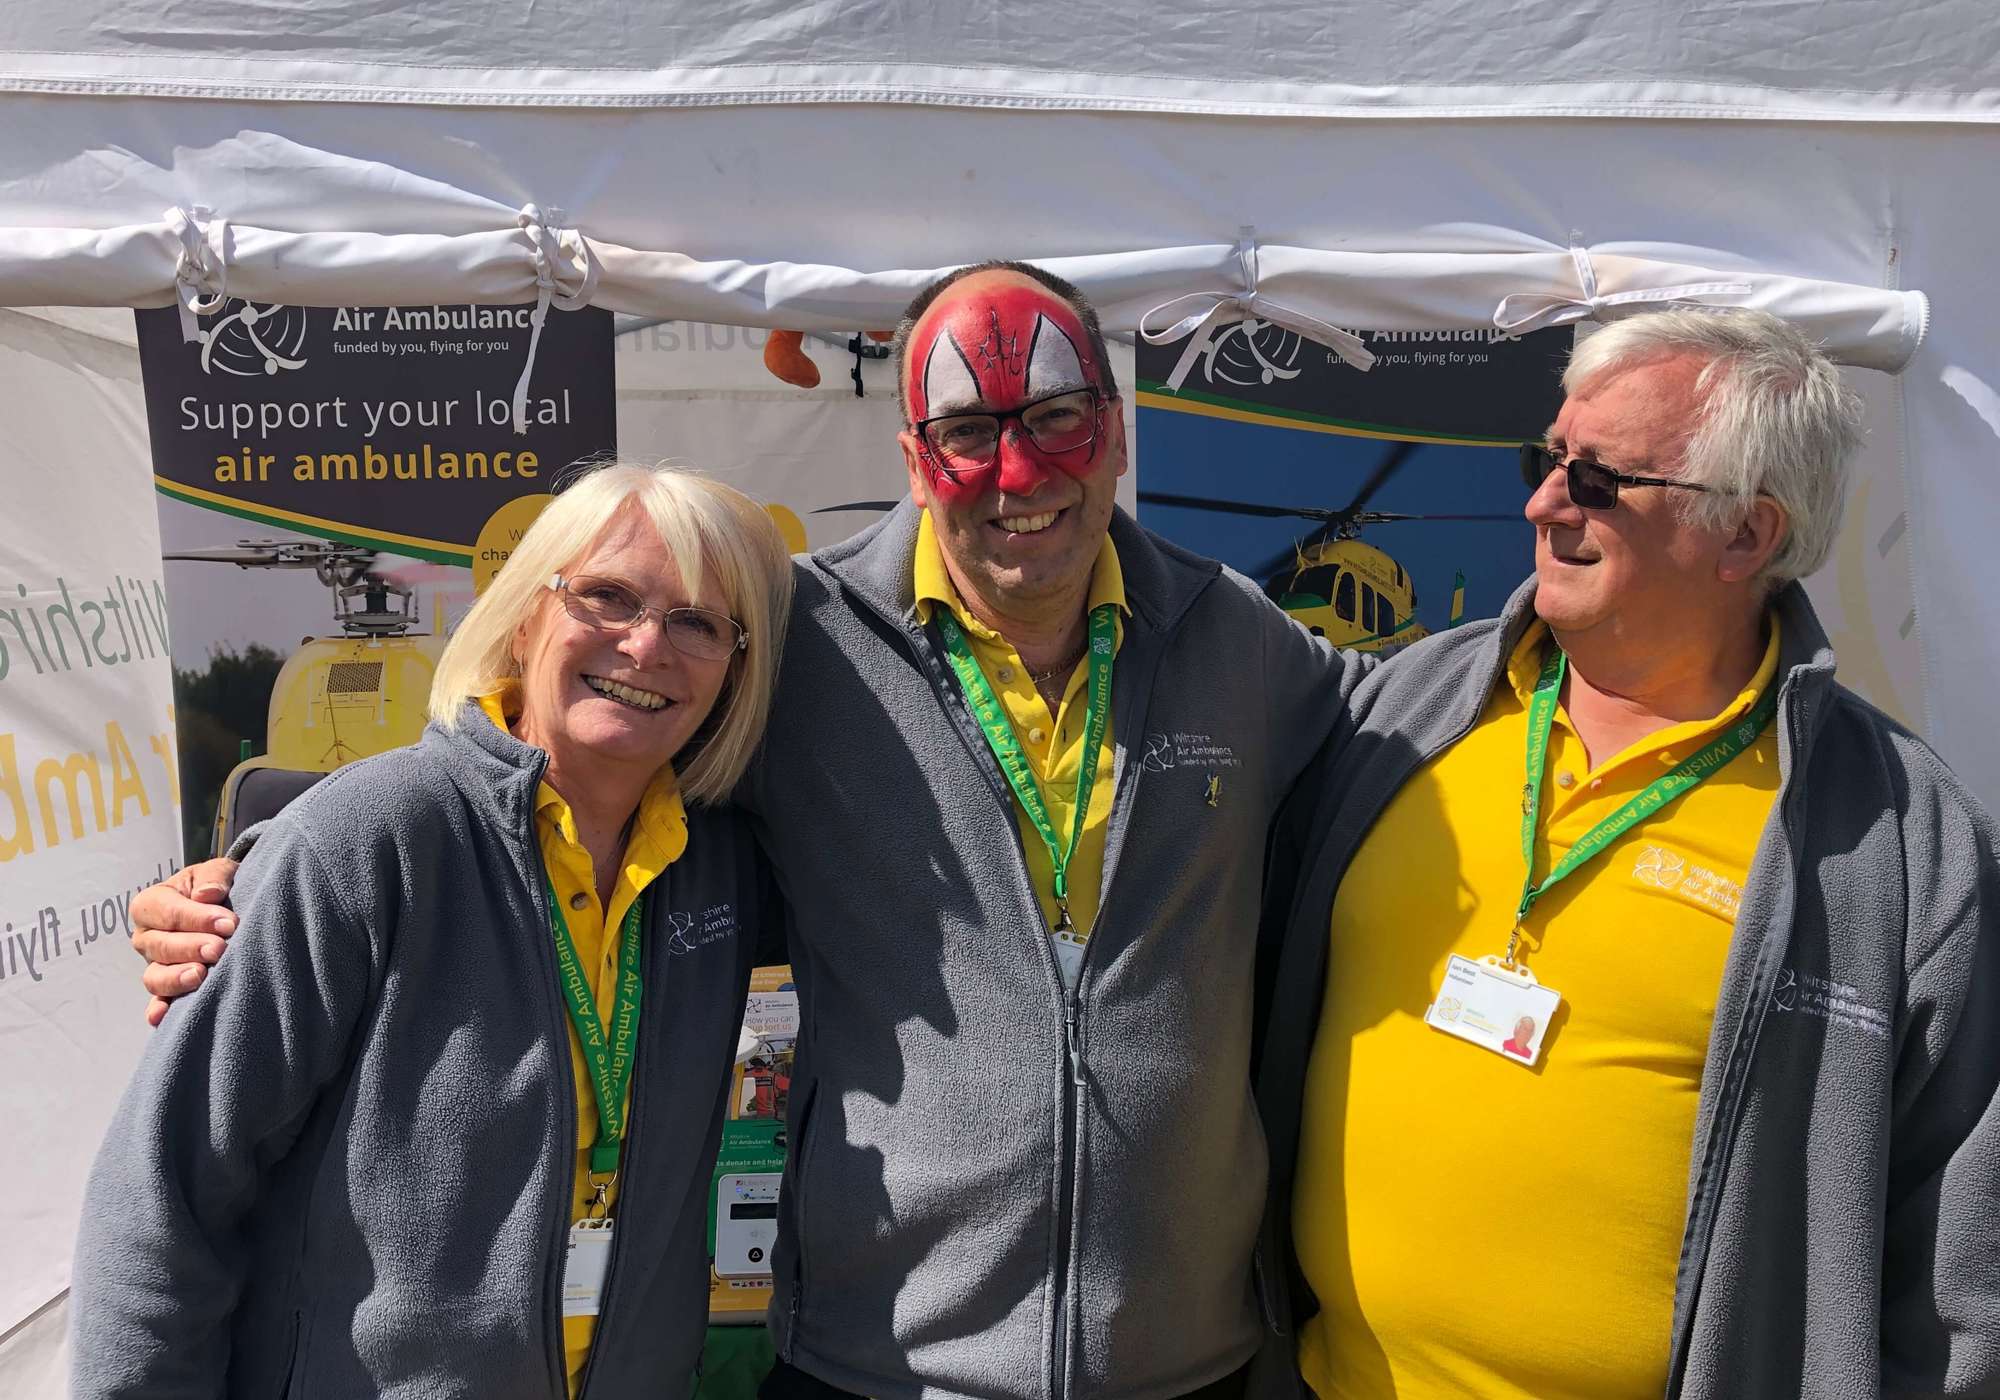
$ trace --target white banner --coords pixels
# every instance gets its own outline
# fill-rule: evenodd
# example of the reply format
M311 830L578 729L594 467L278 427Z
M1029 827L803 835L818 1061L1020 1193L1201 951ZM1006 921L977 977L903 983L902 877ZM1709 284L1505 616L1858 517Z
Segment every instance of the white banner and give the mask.
M49 1395L61 1368L56 1350L78 1210L88 1166L147 1032L123 908L130 892L179 862L178 796L165 609L136 358L130 350L39 318L0 312L0 376L9 431L0 440L0 477L8 486L0 527L0 1067L0 1176L7 1184L0 1219L6 1265L0 1272L0 1394Z

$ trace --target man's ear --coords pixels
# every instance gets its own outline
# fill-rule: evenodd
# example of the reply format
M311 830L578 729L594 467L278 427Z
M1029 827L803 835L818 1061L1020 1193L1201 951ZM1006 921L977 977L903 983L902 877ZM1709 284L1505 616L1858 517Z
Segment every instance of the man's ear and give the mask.
M915 433L907 428L898 434L898 442L905 461L911 498L921 507L928 508L926 468L924 464L923 445Z
M1718 578L1729 583L1746 582L1759 574L1783 544L1789 533L1789 517L1784 507L1769 495L1758 495L1733 537L1727 543L1718 562Z
M1118 396L1112 396L1105 401L1106 422L1105 437L1108 449L1113 453L1117 476L1122 477L1127 473L1129 466L1122 401Z

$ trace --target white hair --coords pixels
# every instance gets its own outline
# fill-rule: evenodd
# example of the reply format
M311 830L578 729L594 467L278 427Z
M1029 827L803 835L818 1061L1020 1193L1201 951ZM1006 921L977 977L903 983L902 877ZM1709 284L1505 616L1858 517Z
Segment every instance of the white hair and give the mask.
M725 801L745 772L763 735L794 585L787 547L769 512L733 488L684 468L613 462L592 468L565 487L543 510L451 637L438 663L429 698L429 717L447 730L459 725L466 700L495 693L521 672L512 650L515 631L550 603L549 579L582 558L627 504L637 504L656 530L691 596L701 596L705 574L714 576L728 613L746 630L747 648L734 654L716 707L672 762L681 794L691 803Z
M1793 325L1767 312L1748 310L1669 309L1619 319L1582 340L1573 351L1562 380L1570 394L1600 378L1667 357L1691 353L1707 360L1695 384L1700 414L1683 451L1680 476L1710 486L1707 493L1681 492L1678 504L1692 524L1729 529L1743 521L1759 495L1771 496L1788 514L1788 532L1760 576L1771 587L1810 575L1826 561L1840 528L1850 459L1861 435L1861 400L1842 383L1837 366Z

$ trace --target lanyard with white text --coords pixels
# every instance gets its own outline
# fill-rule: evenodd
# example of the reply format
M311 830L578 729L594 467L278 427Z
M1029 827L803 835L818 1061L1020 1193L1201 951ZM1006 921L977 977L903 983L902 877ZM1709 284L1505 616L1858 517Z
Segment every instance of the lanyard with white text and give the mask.
M1052 862L1054 893L1059 913L1056 933L1074 933L1067 902L1068 889L1067 870L1084 830L1095 772L1109 715L1109 697L1116 632L1116 604L1100 605L1090 614L1086 652L1088 671L1084 745L1077 779L1074 817L1067 847L1061 847L1045 802L1005 712L985 678L961 628L947 610L937 614L948 657L992 751L1027 816L1047 848Z
M641 997L640 936L643 900L635 899L621 924L616 989L610 1037L605 1031L553 885L545 882L563 993L571 1021L581 1045L598 1112L598 1134L589 1152L590 1176L616 1177L626 1120L626 1096L632 1076ZM598 1185L600 1203L611 1182Z
M1521 840L1525 871L1524 884L1504 962L1512 967L1526 914L1543 894L1599 853L1629 829L1721 769L1756 741L1776 711L1778 687L1774 679L1743 718L1732 723L1720 736L1647 787L1579 839L1538 885L1533 879L1535 833L1538 827L1547 748L1568 660L1562 650L1551 643L1529 707L1525 782L1522 800Z

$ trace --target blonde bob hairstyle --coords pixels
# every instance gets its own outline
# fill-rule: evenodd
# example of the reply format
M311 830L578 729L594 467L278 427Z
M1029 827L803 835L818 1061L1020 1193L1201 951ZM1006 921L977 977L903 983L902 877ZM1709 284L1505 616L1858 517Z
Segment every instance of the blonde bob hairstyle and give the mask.
M709 803L725 801L741 779L762 739L794 586L787 548L774 521L761 506L730 486L681 467L614 462L593 467L570 483L547 505L453 634L441 656L429 696L429 717L446 730L461 723L466 701L496 693L521 673L513 652L515 633L553 600L547 582L583 557L628 502L645 511L693 597L712 576L727 610L744 628L748 646L735 654L713 711L671 762L684 800Z

